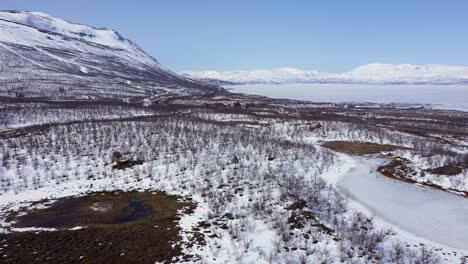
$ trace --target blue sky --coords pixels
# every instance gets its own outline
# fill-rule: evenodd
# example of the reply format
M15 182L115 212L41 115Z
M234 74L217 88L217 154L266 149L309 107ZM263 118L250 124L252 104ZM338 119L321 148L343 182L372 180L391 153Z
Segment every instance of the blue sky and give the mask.
M335 72L350 70L354 67L372 62L395 63L468 65L468 1L460 0L439 1L423 0L405 1L401 0L383 1L370 0L276 1L256 1L238 0L234 1L148 0L133 1L107 0L1 0L0 9L14 9L40 11L75 22L114 29L133 41L172 70L225 70L271 68L287 66L310 70L314 69Z

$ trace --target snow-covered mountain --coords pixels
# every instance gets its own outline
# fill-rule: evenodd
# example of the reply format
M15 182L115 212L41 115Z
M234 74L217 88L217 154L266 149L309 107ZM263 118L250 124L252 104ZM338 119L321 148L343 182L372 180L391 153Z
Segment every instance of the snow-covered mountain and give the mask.
M11 11L0 11L0 95L68 97L102 97L145 96L158 93L173 94L197 94L218 88L188 78L175 73L161 66L154 58L147 54L136 45L113 30L72 23L46 14L35 12Z
M340 74L338 74L338 78L356 82L381 83L400 83L423 84L451 84L468 83L468 67L464 66L432 65L393 64L381 64L376 63L372 64L369 64L356 68L351 71Z
M361 83L384 84L453 84L468 83L468 67L460 66L434 65L391 64L382 64L374 63L358 67L350 71L342 73L331 73L315 71L306 71L293 68L283 68L267 70L237 71L225 71L221 72L215 71L187 71L181 72L182 75L193 78L208 80L218 80L235 83L339 83Z

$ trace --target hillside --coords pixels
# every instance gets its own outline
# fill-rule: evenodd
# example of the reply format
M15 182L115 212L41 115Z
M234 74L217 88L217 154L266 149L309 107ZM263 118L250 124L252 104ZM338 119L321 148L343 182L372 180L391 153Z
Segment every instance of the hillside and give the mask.
M38 12L2 11L0 15L0 87L0 96L66 98L127 97L170 94L177 95L186 95L201 94L217 88L179 75L165 68L155 59L146 53L135 44L115 31L110 29L96 28L85 25L76 24Z

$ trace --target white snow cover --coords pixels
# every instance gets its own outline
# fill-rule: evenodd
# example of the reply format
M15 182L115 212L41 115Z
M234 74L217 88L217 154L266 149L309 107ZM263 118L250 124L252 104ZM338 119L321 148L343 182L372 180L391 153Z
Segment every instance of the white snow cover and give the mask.
M103 28L98 29L90 26L72 23L62 19L53 17L47 14L36 12L11 11L9 12L0 12L0 19L6 20L25 25L39 29L61 34L69 37L78 38L91 42L116 48L128 49L135 48L134 44L128 40L124 39L119 33L111 29Z
M361 83L392 84L396 83L419 84L443 84L468 83L468 66L453 66L432 64L428 65L398 64L389 64L373 63L358 67L350 71L341 73L334 73L322 72L315 70L302 70L294 68L286 68L255 70L247 71L243 70L235 71L186 71L180 72L185 76L202 79L216 79L226 81L242 83L299 83L303 82L308 83Z
M52 48L57 49L72 50L105 56L124 56L127 60L140 63L152 67L164 69L155 59L145 53L136 45L130 41L124 38L118 33L111 29L100 29L85 25L77 24L39 12L13 11L0 11L0 45L7 47L3 43L15 44L34 48L42 52L46 52L42 48ZM86 73L89 70L81 65L77 65L81 71ZM115 53L121 50L125 50L125 53ZM68 63L73 63L73 60L69 60ZM58 59L55 55L54 59Z
M320 78L322 73L315 71L303 71L295 68L283 67L285 68L271 69L264 69L248 71L238 70L240 71L225 71L221 72L217 71L202 71L198 72L192 71L185 71L181 74L184 75L196 78L200 78L217 79L225 81L238 82L268 82L299 81L304 80L315 79Z

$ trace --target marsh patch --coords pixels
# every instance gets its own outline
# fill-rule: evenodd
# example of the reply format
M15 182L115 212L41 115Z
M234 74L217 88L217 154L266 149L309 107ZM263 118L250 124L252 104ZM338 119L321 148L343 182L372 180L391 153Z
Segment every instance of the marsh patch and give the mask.
M348 153L356 155L377 154L381 152L386 152L393 151L399 149L407 149L407 148L399 146L383 144L372 143L368 142L360 142L338 141L328 141L321 144L323 145L321 146L331 149L335 151L344 153Z
M177 210L195 207L191 202L182 202L181 197L173 196L158 192L134 192L107 192L91 193L84 196L76 196L66 197L55 200L43 200L33 204L40 205L40 209L29 209L23 208L20 212L12 213L8 219L13 222L12 226L18 228L40 227L45 228L56 228L58 231L32 232L13 232L6 234L0 234L0 241L4 241L3 256L0 260L6 263L68 263L72 262L119 263L153 263L157 261L169 261L174 257L181 256L181 248L175 244L180 241ZM77 226L86 227L81 229Z
M52 202L48 201L42 201L50 204L45 208L39 209L27 210L20 216L14 218L15 222L14 227L70 228L76 226L85 226L102 224L105 225L120 224L138 220L150 216L154 216L159 211L161 211L161 202L166 203L168 199L157 199L152 196L159 196L135 192L127 193L96 193L83 196L62 198Z

